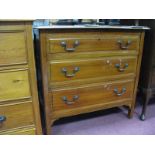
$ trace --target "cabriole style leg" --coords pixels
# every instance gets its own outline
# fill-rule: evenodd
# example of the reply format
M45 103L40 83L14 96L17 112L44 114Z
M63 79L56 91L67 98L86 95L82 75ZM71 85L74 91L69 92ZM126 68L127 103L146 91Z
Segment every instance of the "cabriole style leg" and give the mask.
M140 120L144 121L145 120L146 110L148 104L151 96L151 91L147 91L145 95L144 96L144 101L142 109L142 114L141 112Z

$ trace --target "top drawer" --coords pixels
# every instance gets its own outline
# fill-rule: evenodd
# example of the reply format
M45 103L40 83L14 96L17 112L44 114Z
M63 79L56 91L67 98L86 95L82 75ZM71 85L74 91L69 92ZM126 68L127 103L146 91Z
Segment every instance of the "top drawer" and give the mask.
M122 50L138 50L139 48L139 41L140 37L138 33L134 34L122 33L109 33L111 32L108 33L95 35L91 35L83 33L78 35L73 33L73 34L66 35L62 34L62 37L59 33L58 35L54 34L47 35L47 43L48 53L57 53L80 52L84 52L103 51Z
M5 32L1 31L0 34L0 66L7 65L18 64L25 63L27 62L26 49L26 40L24 32L9 32L11 31Z

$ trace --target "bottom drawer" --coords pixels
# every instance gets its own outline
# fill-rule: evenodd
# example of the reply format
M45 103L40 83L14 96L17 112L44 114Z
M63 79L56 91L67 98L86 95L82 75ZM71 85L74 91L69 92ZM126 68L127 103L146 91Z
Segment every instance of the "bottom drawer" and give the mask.
M134 80L127 80L123 81L118 81L114 82L102 83L92 84L84 87L80 87L72 89L58 90L53 90L52 94L53 102L52 107L53 111L66 110L70 110L74 108L75 109L79 107L89 106L90 105L103 104L103 106L109 104L115 103L117 101L121 101L127 99L132 99L133 95L134 84Z
M32 103L30 102L24 102L26 103L14 104L16 105L11 104L5 105L0 105L0 132L4 130L6 130L20 127L29 125L33 125L34 123L33 112L32 107Z

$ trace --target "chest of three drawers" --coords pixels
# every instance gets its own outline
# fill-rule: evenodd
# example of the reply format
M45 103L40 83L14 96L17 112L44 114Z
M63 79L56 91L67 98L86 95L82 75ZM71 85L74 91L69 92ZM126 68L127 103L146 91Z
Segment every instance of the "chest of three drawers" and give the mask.
M40 69L42 76L42 83L45 111L47 134L51 134L51 125L55 120L60 118L103 109L125 105L129 108L129 117L132 117L135 103L136 93L140 67L144 35L144 32L123 30L118 30L82 29L53 29L39 28L36 32L38 46L40 46L40 50L36 51L40 54L40 62L41 64Z
M41 128L40 115L38 98L36 78L35 71L33 46L32 35L32 25L31 21L0 21L0 134L42 134Z

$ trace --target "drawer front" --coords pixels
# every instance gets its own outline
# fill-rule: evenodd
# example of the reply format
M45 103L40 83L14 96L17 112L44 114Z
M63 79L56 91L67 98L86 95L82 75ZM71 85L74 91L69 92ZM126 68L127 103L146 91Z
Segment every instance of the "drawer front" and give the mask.
M32 107L32 103L26 102L28 103L24 103L12 105L0 105L0 131L14 128L30 125L33 125L34 123L33 112Z
M0 103L1 101L14 100L19 99L30 98L31 95L30 90L29 82L28 71L26 70L8 70L4 71L0 71Z
M99 36L95 38L94 38L90 36L89 37L85 36L85 38L76 38L76 36L72 38L48 38L47 45L48 49L48 53L61 53L82 52L86 52L103 51L122 50L122 51L127 50L138 50L139 48L139 35L124 35L116 34L118 35L112 34L106 34L104 35Z
M133 94L134 82L133 80L128 80L119 82L100 83L79 88L64 90L56 90L52 92L53 105L52 106L54 111L64 110L68 110L74 108L75 108L92 105L101 104L106 105L114 103L117 101L121 101L127 99L132 99Z
M25 33L23 32L0 32L0 66L2 65L6 65L19 64L26 63L27 61L26 46Z
M116 57L97 59L89 59L77 60L51 61L50 64L50 78L49 78L51 83L56 82L61 82L75 80L80 80L89 78L93 78L106 77L117 75L120 76L124 74L133 73L134 75L136 71L137 57L133 56L129 57Z

